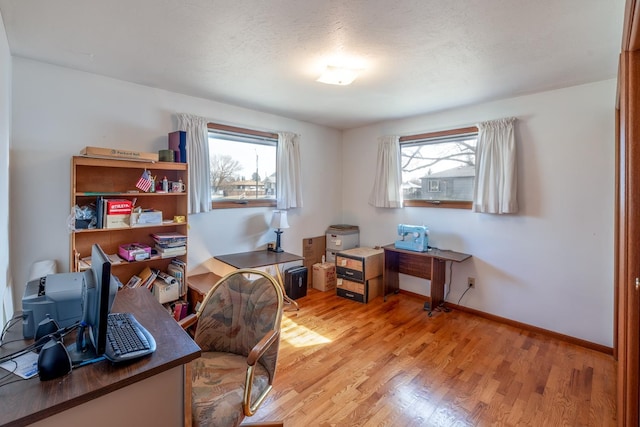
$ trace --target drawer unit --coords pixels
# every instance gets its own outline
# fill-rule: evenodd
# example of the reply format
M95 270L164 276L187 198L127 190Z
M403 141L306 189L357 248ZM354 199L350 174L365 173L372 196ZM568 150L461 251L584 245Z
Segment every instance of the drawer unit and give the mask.
M338 252L336 255L336 272L338 276L360 281L368 280L374 277L382 275L383 267L383 250L364 247L360 247Z
M383 258L383 249L364 248L355 248L339 252L336 255L337 295L343 297L357 301L366 303L376 296L380 294L379 289L382 282Z
M354 280L362 282L364 280L364 274L362 270L350 269L345 267L337 266L336 269L336 273L338 277L348 278Z
M363 283L357 282L342 278L337 278L336 288L336 292L338 296L356 301L358 302L367 303L377 296L381 294L382 276L378 276L378 277L368 280Z

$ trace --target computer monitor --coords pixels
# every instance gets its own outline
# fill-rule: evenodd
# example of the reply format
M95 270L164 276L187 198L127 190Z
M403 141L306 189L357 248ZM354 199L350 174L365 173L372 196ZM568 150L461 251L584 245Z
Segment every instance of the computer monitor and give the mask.
M104 354L105 350L107 334L107 318L113 304L118 288L117 282L111 274L111 263L108 257L97 243L92 246L91 263L92 274L95 285L95 302L89 302L87 306L87 316L85 320L89 331L89 336L96 352L97 357Z
M77 343L67 347L74 364L93 359L104 354L106 345L107 333L107 319L119 288L118 281L111 274L111 261L98 244L94 244L92 248L90 273L85 276L82 292L82 319L85 330L80 333Z

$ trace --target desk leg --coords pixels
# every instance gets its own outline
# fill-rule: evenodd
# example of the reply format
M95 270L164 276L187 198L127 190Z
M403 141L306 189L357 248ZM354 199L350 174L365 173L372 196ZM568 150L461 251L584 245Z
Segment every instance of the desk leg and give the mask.
M446 279L446 261L436 258L432 258L432 266L431 289L430 293L431 297L432 305L431 309L433 310L440 306L444 301L444 287Z
M296 301L288 297L285 290L284 282L280 269L278 265L275 265L276 272L277 276L277 280L280 285L282 289L283 295L283 297L285 304L289 304L289 307L294 307L289 309L291 310L295 310L295 311L299 310L299 307Z
M189 362L184 365L183 372L185 385L184 386L184 427L192 427L192 369L191 362Z
M386 303L387 294L392 292L397 293L399 292L399 260L400 254L390 251L384 250L384 257L383 280L383 299Z

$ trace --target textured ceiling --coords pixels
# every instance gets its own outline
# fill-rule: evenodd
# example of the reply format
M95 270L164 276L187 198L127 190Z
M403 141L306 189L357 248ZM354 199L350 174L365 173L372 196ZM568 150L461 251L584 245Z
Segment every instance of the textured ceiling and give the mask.
M591 82L616 77L621 41L624 0L192 0L0 0L0 8L12 54L110 77L342 129L352 128L379 121L427 113L469 104ZM349 61L364 70L351 86L330 86L315 81L327 62Z

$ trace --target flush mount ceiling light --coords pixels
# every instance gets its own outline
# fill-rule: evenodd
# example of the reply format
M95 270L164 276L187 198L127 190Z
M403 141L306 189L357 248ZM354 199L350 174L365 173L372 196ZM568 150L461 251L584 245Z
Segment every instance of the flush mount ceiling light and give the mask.
M325 70L322 74L316 81L328 84L341 85L348 85L352 83L358 75L360 70L348 68L339 67L335 66L327 66Z

